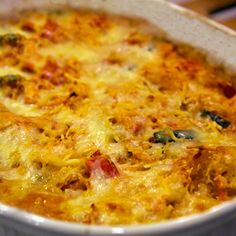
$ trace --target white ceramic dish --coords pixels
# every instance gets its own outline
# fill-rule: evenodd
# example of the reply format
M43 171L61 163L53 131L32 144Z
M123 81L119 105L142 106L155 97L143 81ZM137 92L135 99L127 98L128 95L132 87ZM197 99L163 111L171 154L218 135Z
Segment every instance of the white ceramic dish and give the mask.
M223 64L231 70L236 71L236 32L230 30L220 25L174 5L168 3L163 0L79 0L0 0L0 14L9 16L13 12L20 10L34 7L38 8L47 7L63 7L68 5L78 8L86 8L102 10L118 14L141 17L156 25L160 29L165 32L168 37L174 40L189 44L203 51L210 57L219 63ZM148 225L140 225L113 227L105 226L90 226L73 223L69 223L47 219L1 204L0 205L0 236L51 236L94 235L108 236L115 235L124 235L128 236L135 235L140 235L144 236L153 235L192 235L225 236L236 235L236 200L218 206L202 214L185 217L161 223Z

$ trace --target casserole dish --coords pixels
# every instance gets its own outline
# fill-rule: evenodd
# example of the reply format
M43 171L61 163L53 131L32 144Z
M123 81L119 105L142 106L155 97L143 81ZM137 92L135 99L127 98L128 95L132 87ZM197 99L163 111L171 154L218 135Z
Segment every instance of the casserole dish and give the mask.
M96 0L87 2L83 1L54 1L50 2L44 1L22 1L2 2L1 13L4 14L12 10L16 11L28 8L61 7L68 5L78 8L86 8L100 10L104 10L112 13L129 15L132 10L132 16L142 17L155 24L162 31L172 39L190 44L206 52L209 58L214 58L218 63L223 64L232 70L234 69L235 53L235 37L232 31L222 28L216 24L208 22L201 18L197 19L195 15L161 1L114 1L100 1ZM231 203L226 203L200 215L183 218L154 225L117 227L109 227L87 226L59 222L47 219L17 210L7 206L1 205L2 235L20 234L33 235L94 235L127 234L128 235L167 234L199 234L209 230L220 223L224 223L234 217L234 209L235 205L232 201ZM197 37L200 32L202 37ZM224 216L224 221L221 217Z

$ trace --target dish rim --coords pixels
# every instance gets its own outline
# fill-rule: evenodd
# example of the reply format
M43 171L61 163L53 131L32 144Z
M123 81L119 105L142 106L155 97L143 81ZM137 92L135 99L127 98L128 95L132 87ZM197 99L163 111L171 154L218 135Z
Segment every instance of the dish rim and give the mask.
M101 236L110 235L136 235L157 234L176 233L180 231L184 231L203 224L210 224L212 221L221 219L222 220L221 216L227 215L235 211L236 216L236 199L235 199L216 206L204 212L192 215L182 217L178 218L150 224L139 224L111 226L97 225L90 225L73 222L69 222L57 220L52 219L41 216L4 204L0 203L0 215L7 220L12 220L18 223L22 223L27 226L30 226L45 230L45 231L50 232L63 234L70 235L103 235ZM232 213L231 217L235 216Z

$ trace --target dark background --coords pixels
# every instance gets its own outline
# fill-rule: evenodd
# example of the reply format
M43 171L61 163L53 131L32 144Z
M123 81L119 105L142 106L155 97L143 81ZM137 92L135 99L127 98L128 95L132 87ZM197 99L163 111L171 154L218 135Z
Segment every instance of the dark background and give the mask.
M218 21L227 26L235 30L236 30L236 0L170 0L168 1L174 2L187 8L189 8L202 14L214 19L214 20Z

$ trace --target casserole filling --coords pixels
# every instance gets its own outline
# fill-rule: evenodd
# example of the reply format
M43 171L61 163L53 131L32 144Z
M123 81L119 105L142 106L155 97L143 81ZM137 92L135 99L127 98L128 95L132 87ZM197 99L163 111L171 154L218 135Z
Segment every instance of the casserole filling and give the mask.
M236 98L233 83L235 76L227 74L222 68L210 65L202 55L189 46L175 44L161 37L153 27L141 20L109 15L103 13L69 10L32 11L24 12L21 17L10 20L2 19L0 23L0 198L1 202L47 217L89 224L103 224L108 225L152 223L201 212L236 196Z

